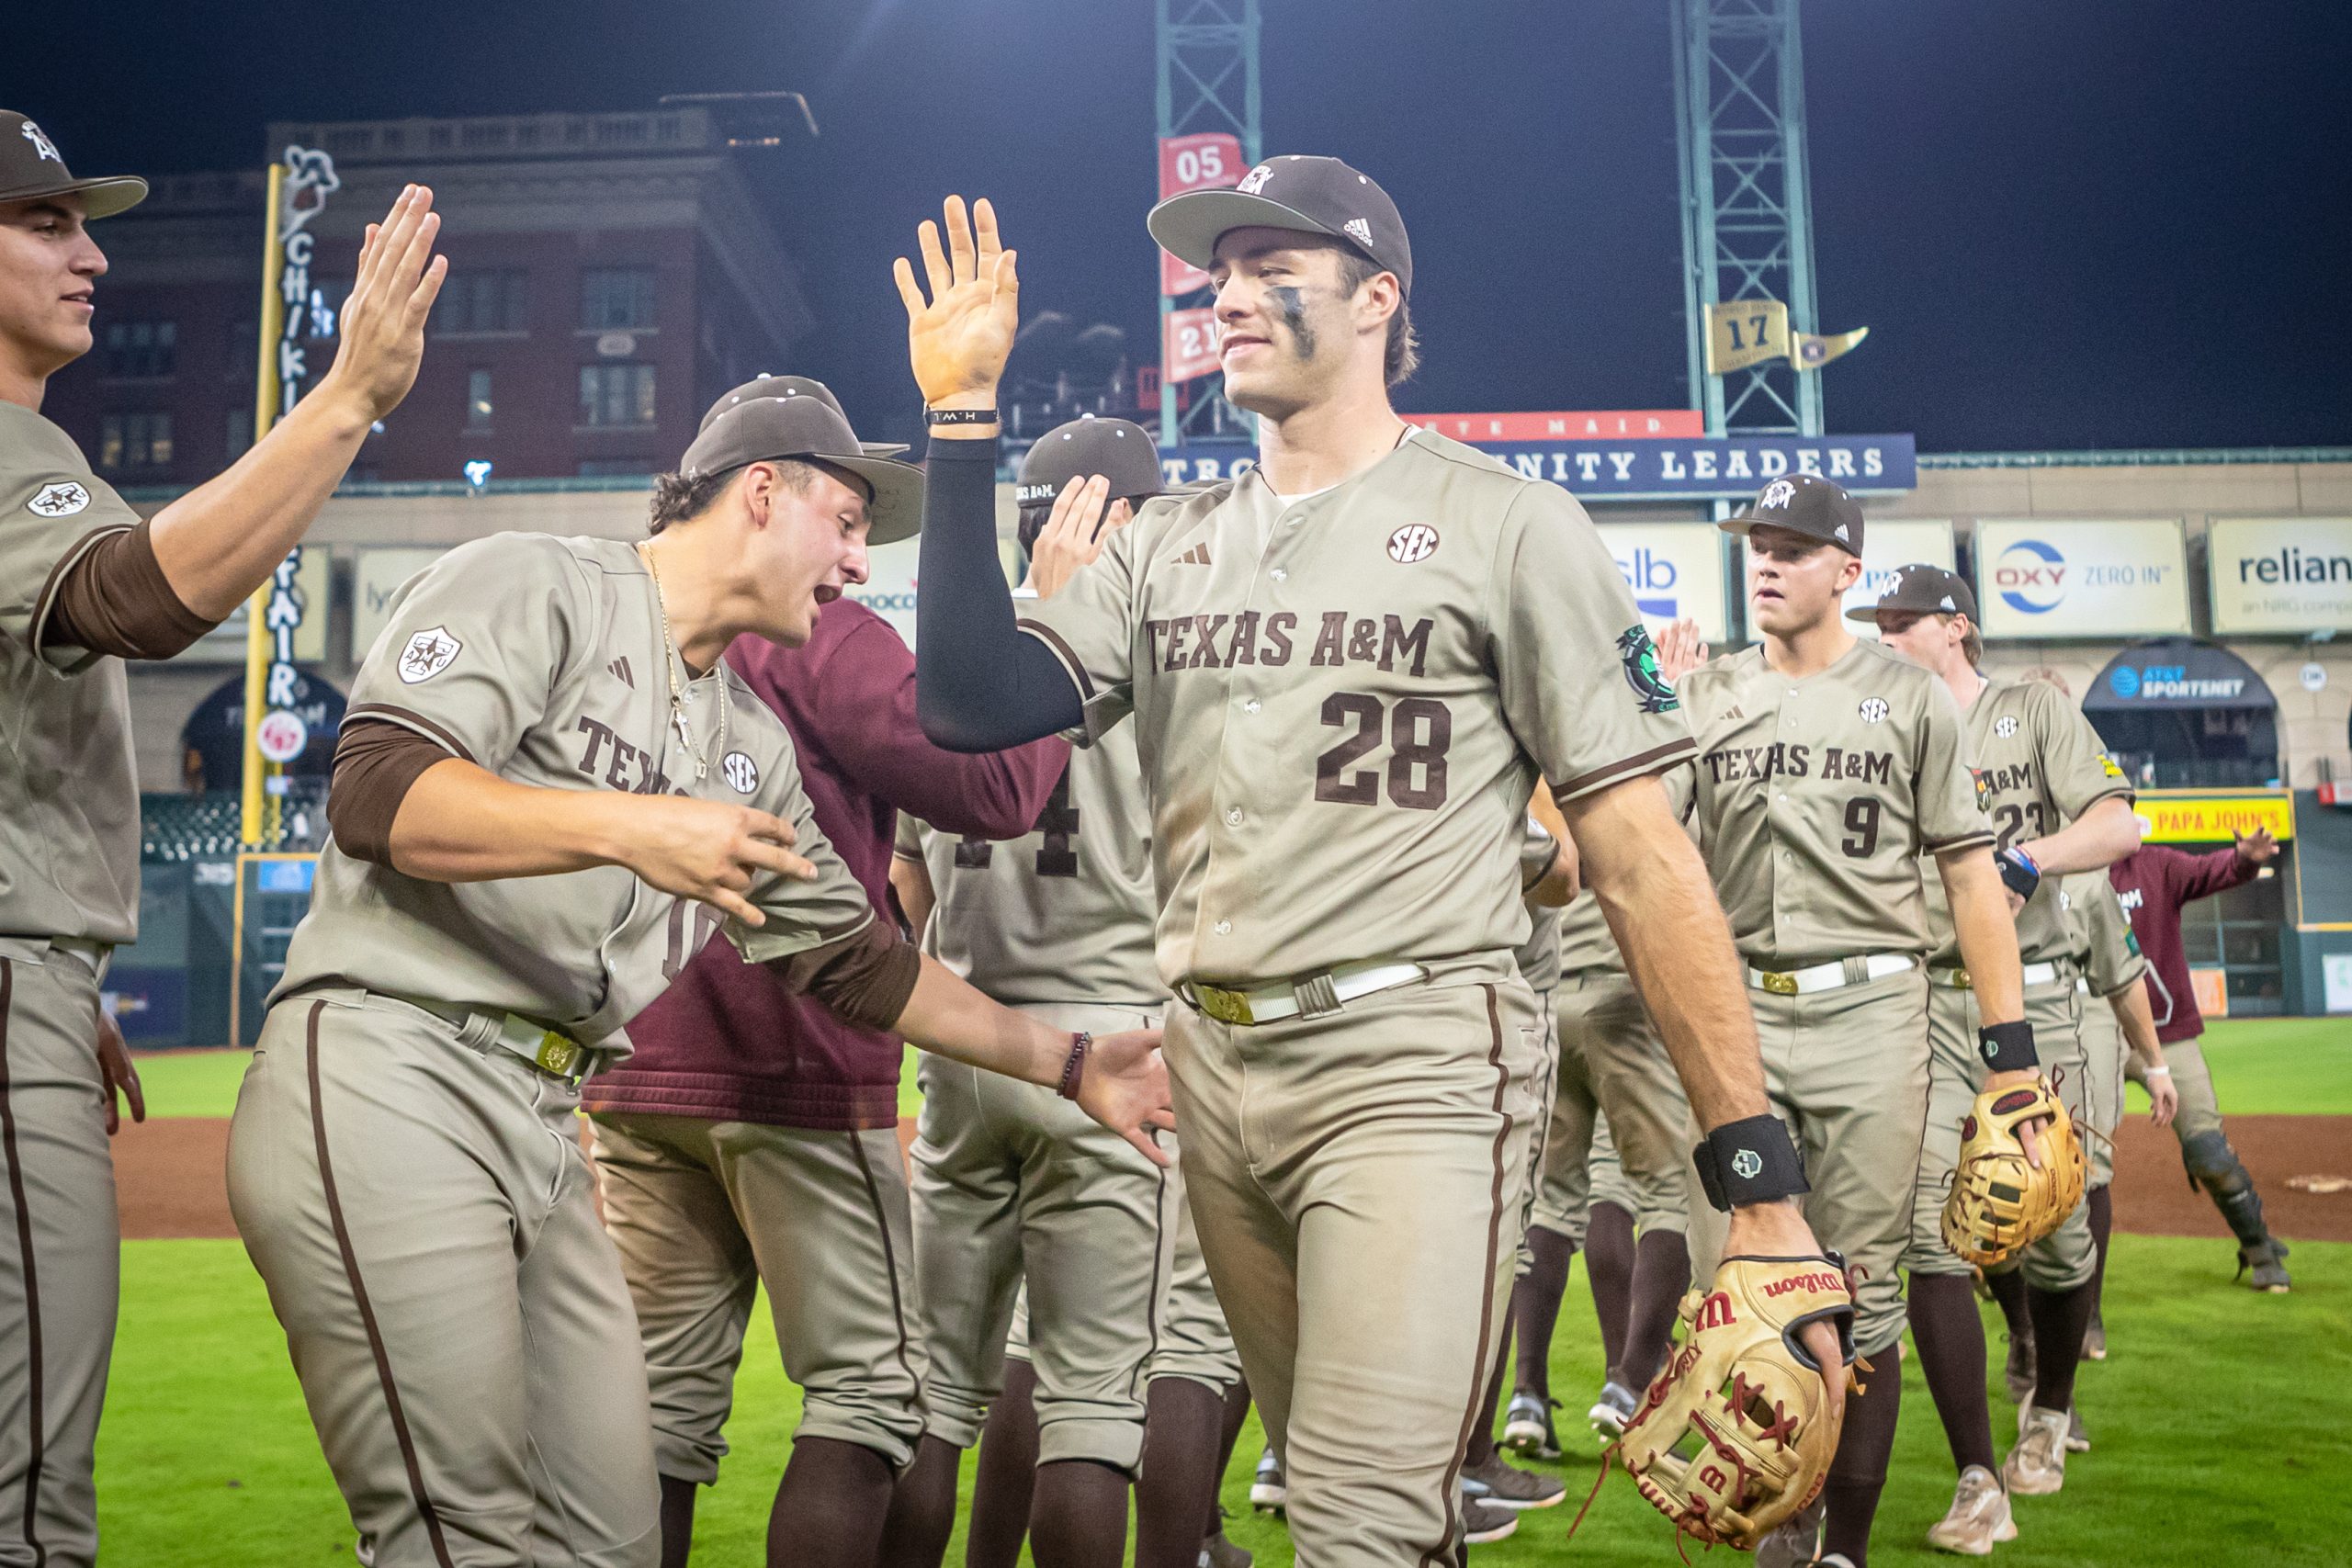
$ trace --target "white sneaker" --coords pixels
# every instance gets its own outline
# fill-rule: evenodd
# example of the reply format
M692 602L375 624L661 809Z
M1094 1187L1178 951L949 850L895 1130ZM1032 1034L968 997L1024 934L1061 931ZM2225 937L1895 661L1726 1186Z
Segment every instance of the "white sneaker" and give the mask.
M1769 1533L1759 1542L1755 1552L1756 1568L1794 1568L1817 1562L1826 1504L1817 1496L1814 1503Z
M2070 1413L2064 1410L2044 1411L2029 1405L2024 1412L2020 1438L2004 1463L2004 1479L2011 1495L2043 1495L2058 1493L2064 1485Z
M1971 1465L1960 1475L1951 1506L1943 1519L1928 1531L1927 1543L1939 1551L1968 1555L1989 1556L1994 1544L2017 1539L2018 1533L2007 1497L1997 1477L1983 1466Z
M1622 1437L1639 1405L1640 1396L1636 1392L1612 1381L1605 1382L1600 1397L1588 1412L1588 1420L1597 1433L1611 1439Z

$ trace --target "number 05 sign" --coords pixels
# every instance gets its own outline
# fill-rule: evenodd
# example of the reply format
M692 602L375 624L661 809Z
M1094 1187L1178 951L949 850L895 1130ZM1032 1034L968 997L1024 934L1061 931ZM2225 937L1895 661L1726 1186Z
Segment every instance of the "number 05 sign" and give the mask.
M1219 132L1162 138L1159 143L1159 194L1161 200L1193 190L1227 187L1237 185L1247 169L1237 136ZM1172 299L1209 286L1208 275L1167 253L1161 253L1161 294Z

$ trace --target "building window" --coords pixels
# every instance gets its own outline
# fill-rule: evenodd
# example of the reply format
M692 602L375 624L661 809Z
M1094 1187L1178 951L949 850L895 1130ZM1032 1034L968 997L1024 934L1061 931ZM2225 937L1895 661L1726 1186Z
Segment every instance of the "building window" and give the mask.
M466 429L470 432L486 432L491 428L493 410L492 371L485 368L475 368L469 372Z
M167 412L108 413L101 417L98 468L106 471L125 472L167 468L173 460L172 416Z
M591 268L582 272L581 328L585 331L643 330L655 327L655 274L651 268Z
M660 471L660 465L649 458L636 457L599 457L581 460L577 467L578 476L585 478L608 477L647 477Z
M449 276L435 304L434 328L436 335L503 333L518 333L526 331L526 272L516 269L465 272Z
M177 325L172 321L118 321L107 323L104 335L105 374L110 378L157 378L174 375Z
M581 367L578 423L583 427L648 427L655 423L654 366L642 364L600 364Z

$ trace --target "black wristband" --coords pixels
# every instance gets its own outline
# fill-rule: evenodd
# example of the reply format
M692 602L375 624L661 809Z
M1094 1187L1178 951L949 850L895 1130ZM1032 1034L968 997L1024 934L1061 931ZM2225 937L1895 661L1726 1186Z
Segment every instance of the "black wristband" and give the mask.
M2039 867L2022 849L2014 847L1998 852L1996 857L1996 864L2005 886L2022 899L2030 901L2041 882L2041 874Z
M1719 1211L1727 1212L1736 1206L1784 1199L1810 1191L1801 1159L1785 1124L1768 1112L1727 1123L1712 1130L1692 1156L1707 1201Z
M1978 1032L1979 1054L1990 1072L2032 1071L2040 1066L2031 1024L2024 1020L1982 1027Z
M1000 422L999 411L994 408L981 409L926 409L926 422L930 426L993 423Z

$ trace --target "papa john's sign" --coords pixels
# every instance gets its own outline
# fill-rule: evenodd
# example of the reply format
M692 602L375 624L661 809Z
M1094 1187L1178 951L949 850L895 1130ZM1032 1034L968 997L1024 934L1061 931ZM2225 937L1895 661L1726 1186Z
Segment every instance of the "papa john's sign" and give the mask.
M2131 637L2188 633L2190 622L2185 542L2181 520L1987 520L1981 522L1976 532L1977 594L1987 638Z

